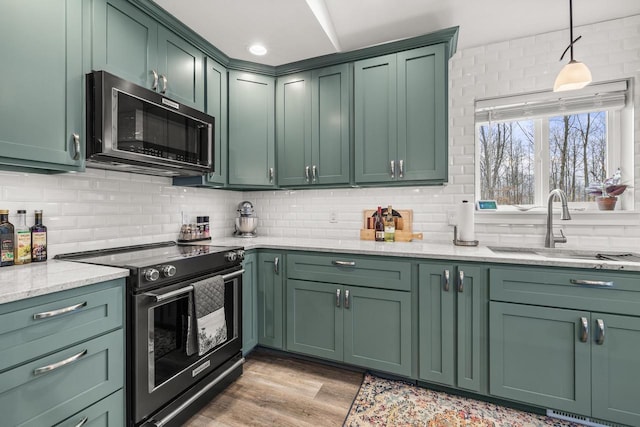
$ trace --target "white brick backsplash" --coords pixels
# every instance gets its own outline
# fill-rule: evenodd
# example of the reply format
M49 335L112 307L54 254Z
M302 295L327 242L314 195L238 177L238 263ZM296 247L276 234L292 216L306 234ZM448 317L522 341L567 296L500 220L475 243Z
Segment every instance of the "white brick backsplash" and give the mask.
M44 209L44 222L49 228L49 252L51 256L60 253L177 239L183 213L194 222L195 216L208 215L211 221L210 230L214 239L232 235L237 204L246 199L254 204L259 220L258 231L259 235L334 238L358 238L363 210L391 204L397 209L414 209L414 230L424 233L425 241L450 241L453 236L447 217L463 199L473 200L475 172L474 103L477 98L502 96L527 91L549 90L558 72L568 60L558 61L559 56L567 45L568 33L567 29L458 51L449 62L449 183L442 186L292 190L247 192L178 187L172 186L169 178L90 169L83 173L51 175L0 171L0 208L10 209L10 221L15 222L17 209L28 209L27 224L33 224L35 209ZM575 28L575 34L583 36L575 48L575 57L589 66L596 82L631 77L640 78L640 15ZM635 246L640 238L640 225L626 220L624 225L615 225L615 221L604 221L596 226L575 220L561 223L568 237L567 247L602 245L611 248ZM507 218L502 225L476 221L476 235L482 244L521 245L543 245L545 230L545 222L536 220L534 225L510 224ZM635 181L635 208L640 211L640 89L635 87ZM337 223L329 223L332 212L336 214Z

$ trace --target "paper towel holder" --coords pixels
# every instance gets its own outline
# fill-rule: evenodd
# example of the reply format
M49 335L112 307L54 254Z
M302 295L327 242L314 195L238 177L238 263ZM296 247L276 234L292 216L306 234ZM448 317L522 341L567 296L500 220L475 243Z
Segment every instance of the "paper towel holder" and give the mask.
M458 225L454 225L454 237L453 241L454 245L459 246L476 246L480 245L478 240L467 241L458 239L457 226Z

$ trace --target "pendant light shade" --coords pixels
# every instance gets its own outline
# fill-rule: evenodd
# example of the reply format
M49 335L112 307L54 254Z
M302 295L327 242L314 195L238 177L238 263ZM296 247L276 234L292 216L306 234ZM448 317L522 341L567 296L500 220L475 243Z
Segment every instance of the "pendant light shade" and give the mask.
M562 68L555 81L553 89L554 92L580 89L592 82L592 76L590 71L584 63L574 60L573 51L573 46L581 37L573 38L572 5L572 0L569 0L570 18L570 43L561 56L560 60L562 60L567 51L570 51L570 62Z

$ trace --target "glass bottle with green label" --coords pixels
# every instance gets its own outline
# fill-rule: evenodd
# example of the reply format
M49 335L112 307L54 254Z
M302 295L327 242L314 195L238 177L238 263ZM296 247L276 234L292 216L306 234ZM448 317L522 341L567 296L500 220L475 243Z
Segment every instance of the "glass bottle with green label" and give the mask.
M9 266L14 265L14 227L8 220L9 210L0 210L0 267Z
M18 215L15 227L15 257L14 261L16 265L30 263L32 258L31 247L31 230L26 224L26 210L17 210Z

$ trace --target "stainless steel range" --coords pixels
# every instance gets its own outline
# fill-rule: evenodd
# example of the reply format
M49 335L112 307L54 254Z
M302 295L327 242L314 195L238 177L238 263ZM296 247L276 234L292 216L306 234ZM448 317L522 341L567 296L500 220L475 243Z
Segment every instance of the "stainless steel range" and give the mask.
M126 314L127 404L127 426L179 426L209 401L217 393L241 375L243 361L241 350L242 336L242 266L244 252L241 247L222 247L202 245L180 245L172 242L59 255L58 259L125 268L131 270L127 282ZM224 282L223 323L226 328L226 338L202 355L189 353L187 341L190 328L190 307L192 303L193 283L221 275Z

